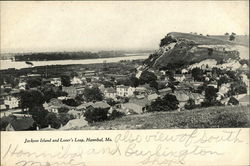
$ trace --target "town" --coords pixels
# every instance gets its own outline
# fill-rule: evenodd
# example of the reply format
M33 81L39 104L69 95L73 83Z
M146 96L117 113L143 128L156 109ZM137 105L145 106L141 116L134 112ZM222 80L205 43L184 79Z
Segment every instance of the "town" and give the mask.
M175 111L180 112L200 108L204 108L216 106L233 106L238 105L245 106L249 105L249 60L240 60L237 65L219 65L211 59L207 59L199 63L179 68L162 68L158 70L150 69L147 70L143 69L145 61L141 60L124 61L122 60L118 63L108 63L104 62L100 64L72 65L58 65L38 67L31 67L18 70L13 68L5 70L1 70L1 131L46 130L63 130L88 129L97 122L110 121L120 117L146 114L154 112L160 112L164 111L168 112Z

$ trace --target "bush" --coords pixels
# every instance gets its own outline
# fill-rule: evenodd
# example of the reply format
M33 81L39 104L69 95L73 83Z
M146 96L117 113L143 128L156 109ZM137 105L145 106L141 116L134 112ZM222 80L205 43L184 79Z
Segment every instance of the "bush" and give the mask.
M113 110L111 114L109 116L109 120L112 120L116 118L119 118L125 115L125 113L117 111L118 110Z
M220 128L233 127L248 127L249 125L249 121L246 115L242 112L237 113L229 112L224 112L222 113L217 115L213 120L213 122L219 126Z
M187 103L186 103L184 107L186 107L184 108L190 110L196 108L195 101L193 99L189 99Z
M50 112L50 114L49 112L45 118L45 122L46 126L51 125L52 128L56 128L56 129L60 128L61 124L61 121L60 120L55 113Z
M166 111L172 111L177 109L178 107L179 102L178 101L175 95L170 94L166 94L162 99L158 97L154 102L152 102L148 109L149 112L153 112Z
M174 42L177 42L177 40L172 38L172 36L169 35L165 36L162 40L161 38L160 47L161 47L165 45L167 45Z
M228 104L235 105L239 105L239 102L235 97L231 97L228 102Z
M86 120L91 123L101 121L107 120L108 118L108 109L96 108L92 109L87 109L85 113L84 114Z

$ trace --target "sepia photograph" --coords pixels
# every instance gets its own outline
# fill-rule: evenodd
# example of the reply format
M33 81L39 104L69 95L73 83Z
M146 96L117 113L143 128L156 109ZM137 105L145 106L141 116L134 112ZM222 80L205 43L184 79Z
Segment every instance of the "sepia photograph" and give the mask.
M6 1L1 3L1 18L0 95L1 131L40 131L127 130L176 129L191 129L250 128L249 81L250 77L249 66L249 1L155 1L119 2L105 1L77 1L29 2Z

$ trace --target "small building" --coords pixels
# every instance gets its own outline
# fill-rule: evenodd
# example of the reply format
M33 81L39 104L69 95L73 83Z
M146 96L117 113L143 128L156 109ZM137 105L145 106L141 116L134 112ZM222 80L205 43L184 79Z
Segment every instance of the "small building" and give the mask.
M24 81L23 82L19 82L18 87L20 90L25 90L26 88L27 83Z
M146 111L146 107L144 107L138 104L134 103L123 103L125 104L121 104L121 109L123 109L122 113L123 111L126 115L133 114L141 114Z
M197 93L191 93L187 96L189 96L189 98L194 100L195 104L196 105L200 105L203 101L204 103L205 97L205 96L201 94Z
M117 96L124 97L128 97L133 96L135 89L136 88L122 85L118 85L116 88Z
M87 102L89 103L84 103L76 107L76 110L79 111L85 112L87 108L88 107L94 103L92 102Z
M115 89L111 87L112 88L106 88L104 91L104 95L106 98L110 98L115 100L117 96L117 93Z
M182 92L175 92L174 94L179 102L179 106L178 104L179 110L185 109L184 108L185 104L188 102L189 98L189 97L186 93Z
M7 109L9 109L18 108L20 105L20 98L12 95L7 95L9 96L4 97L4 103Z
M66 92L68 94L68 98L69 97L75 98L77 94L77 89L73 86L65 87L64 85L62 88L62 91Z
M151 94L147 96L148 100L152 102L152 101L156 100L159 96L158 94L154 93L155 94Z
M83 127L84 127L88 126L88 122L84 119L86 118L81 117L83 118L77 119L69 120L67 124L61 127L60 130L66 130L81 129Z
M82 84L83 82L80 78L76 77L73 77L71 80L71 84L73 85Z
M82 111L74 110L74 109L67 112L68 114L73 116L75 119L78 119L82 117L83 116L83 112Z
M35 120L34 122L33 118L29 117L30 118L15 119L17 120L12 121L7 125L6 130L7 131L22 131L31 130L35 130Z
M161 96L162 94L162 96L168 93L171 93L172 91L172 89L170 88L163 88L165 89L161 89L158 91Z
M43 104L44 110L45 108L48 112L52 112L57 114L58 112L59 114L59 109L64 108L71 110L74 110L74 107L71 107L66 105L62 103L62 101L56 98L52 98L54 99L51 99L49 103L44 102L46 103Z
M185 80L185 75L183 74L174 74L174 78L176 81L181 82Z
M101 101L97 101L99 102L94 102L87 107L85 108L88 109L94 109L98 108L105 109L110 109L111 106L105 102Z
M243 98L238 99L239 103L239 105L246 106L248 106L250 101L249 96L249 94L247 94L242 97Z
M50 83L56 86L61 86L62 85L61 80L61 78L51 78L50 81Z

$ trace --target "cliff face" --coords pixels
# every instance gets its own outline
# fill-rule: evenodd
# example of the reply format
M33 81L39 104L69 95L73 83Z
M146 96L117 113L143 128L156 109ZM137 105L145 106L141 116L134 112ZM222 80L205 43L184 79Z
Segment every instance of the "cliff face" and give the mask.
M240 52L237 48L237 46L243 47L248 49L248 47L232 42L226 40L222 40L210 37L192 34L172 32L170 33L164 38L161 41L159 49L153 54L152 53L146 61L145 59L145 67L154 68L154 69L167 68L172 66L177 67L187 66L196 63L200 62L207 59L212 59L216 60L219 65L226 62L229 60L240 60Z

